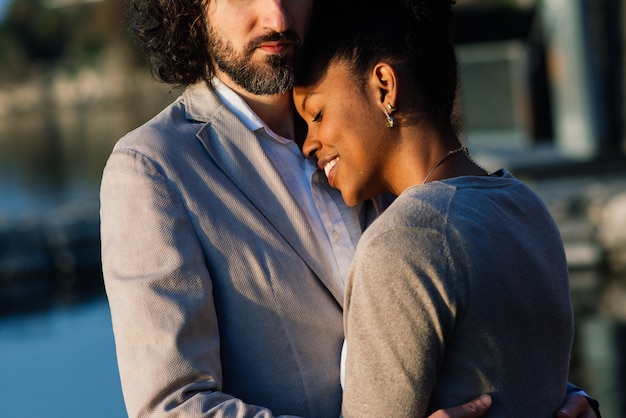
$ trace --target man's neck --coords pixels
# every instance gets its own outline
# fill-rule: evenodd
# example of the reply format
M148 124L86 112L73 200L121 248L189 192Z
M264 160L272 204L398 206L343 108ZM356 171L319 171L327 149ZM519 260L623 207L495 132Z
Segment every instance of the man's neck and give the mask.
M269 95L256 95L245 90L223 74L219 74L218 78L231 89L240 96L264 123L275 133L289 139L295 139L294 117L291 92L281 94Z

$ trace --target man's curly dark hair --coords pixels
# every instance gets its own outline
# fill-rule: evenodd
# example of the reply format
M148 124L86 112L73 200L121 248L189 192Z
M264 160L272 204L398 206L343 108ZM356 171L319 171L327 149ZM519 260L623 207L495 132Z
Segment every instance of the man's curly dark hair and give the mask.
M161 81L175 86L184 87L202 80L208 81L212 78L214 71L208 51L208 30L206 18L206 8L210 0L130 0L129 28L131 33L147 58L155 77Z

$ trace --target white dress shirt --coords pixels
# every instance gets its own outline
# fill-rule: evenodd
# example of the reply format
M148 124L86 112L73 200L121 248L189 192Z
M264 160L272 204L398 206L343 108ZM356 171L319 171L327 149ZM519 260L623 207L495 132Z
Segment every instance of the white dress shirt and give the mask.
M258 137L262 147L292 194L303 210L312 228L312 232L324 253L319 255L331 261L334 279L343 291L345 282L358 240L362 233L359 217L361 206L351 207L346 206L337 190L331 189L323 172L319 170L314 161L304 158L298 145L291 139L285 138L273 132L254 112L238 94L215 78L213 84L217 95L227 108L239 117L242 121Z

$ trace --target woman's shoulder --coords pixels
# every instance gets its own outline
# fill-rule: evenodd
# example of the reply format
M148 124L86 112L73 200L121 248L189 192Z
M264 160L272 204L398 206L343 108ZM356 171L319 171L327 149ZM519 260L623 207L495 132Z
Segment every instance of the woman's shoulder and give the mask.
M380 216L366 230L362 239L366 241L375 237L385 235L401 231L426 229L435 230L440 230L444 228L451 202L454 197L455 189L446 185L441 184L434 187L428 186L416 186L408 189L398 196Z

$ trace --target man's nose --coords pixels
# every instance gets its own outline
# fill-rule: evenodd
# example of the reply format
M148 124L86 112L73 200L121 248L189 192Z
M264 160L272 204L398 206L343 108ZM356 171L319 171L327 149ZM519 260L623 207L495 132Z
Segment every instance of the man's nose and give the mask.
M291 27L293 20L289 9L285 3L289 1L279 0L264 0L261 11L263 14L263 24L267 28L277 32L283 32L287 30Z

